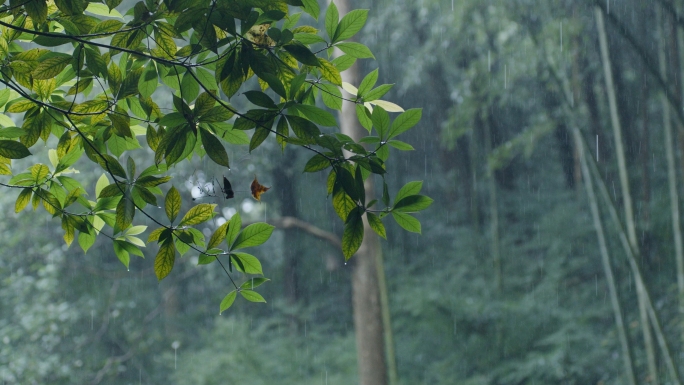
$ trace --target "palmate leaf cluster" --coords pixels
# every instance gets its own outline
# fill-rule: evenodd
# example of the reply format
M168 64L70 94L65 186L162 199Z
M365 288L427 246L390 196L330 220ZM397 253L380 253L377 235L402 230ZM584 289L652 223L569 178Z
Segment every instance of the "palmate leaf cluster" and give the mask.
M138 1L132 9L118 9L121 0L90 1L82 0L0 0L0 83L0 107L22 122L20 128L6 115L0 117L0 174L10 177L2 186L20 189L15 208L18 213L31 203L34 210L41 204L49 214L60 219L67 245L76 240L86 252L100 235L111 239L116 256L128 267L131 254L143 257L142 247L155 240L160 247L153 266L160 281L172 271L176 256L192 250L200 254L200 265L219 260L235 288L221 303L221 310L230 307L238 292L249 301L265 301L254 289L267 279L254 277L240 286L229 277L233 267L246 274L263 275L259 261L253 256L237 250L261 244L268 239L274 227L261 222L242 229L239 214L215 230L208 242L195 226L214 218L216 205L201 203L184 211L179 190L165 187L172 179L167 170L182 161L205 156L220 166L231 167L226 146L247 146L251 152L272 136L283 150L289 143L314 152L304 171L311 172L329 169L328 188L335 210L344 222L343 253L348 260L358 249L363 239L363 214L374 231L386 238L382 217L390 214L405 229L420 233L420 223L410 214L427 208L433 201L419 193L423 183L413 181L402 188L391 203L387 185L383 183L382 209L372 209L378 200L367 201L363 182L372 174L385 175L390 146L404 151L413 147L394 138L419 123L421 110L407 110L380 99L393 85L375 86L379 71L370 72L357 87L343 82L340 74L358 59L374 58L367 46L347 41L365 25L368 10L354 10L340 19L334 3L325 11L325 39L314 26L298 25L303 12L317 20L320 10L316 0L261 0L217 1L196 0ZM341 110L342 88L350 93L360 122L370 134L359 142L336 131L337 121L329 111L315 105L318 95L329 109ZM71 175L79 159L86 158L104 170L91 197L81 182ZM12 160L30 157L37 148L48 146L50 164L35 163L22 173L12 169ZM134 223L142 215L158 225L143 242L138 236L148 228ZM149 205L165 207L166 218L156 218L144 210ZM141 167L141 155L148 146L154 153L154 162ZM241 112L230 102L244 96L252 108ZM159 96L172 91L172 108L158 104ZM331 58L333 46L345 54ZM401 113L391 122L388 111Z

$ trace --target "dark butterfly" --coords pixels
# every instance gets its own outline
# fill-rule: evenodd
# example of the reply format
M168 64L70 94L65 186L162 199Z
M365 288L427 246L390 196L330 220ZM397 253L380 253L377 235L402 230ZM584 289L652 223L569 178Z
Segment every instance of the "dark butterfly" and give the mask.
M224 176L223 177L223 186L222 191L224 194L226 199L229 199L234 198L234 192L230 183L228 179Z

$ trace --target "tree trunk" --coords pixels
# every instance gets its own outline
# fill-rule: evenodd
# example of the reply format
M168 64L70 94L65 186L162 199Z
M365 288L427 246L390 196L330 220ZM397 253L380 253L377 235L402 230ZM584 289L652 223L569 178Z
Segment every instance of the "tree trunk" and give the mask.
M606 34L602 11L599 7L595 7L595 12L605 79L611 119L615 141L615 149L618 166L628 239L631 247L638 252L638 240L636 234L632 201L629 185L621 127L619 119L616 99ZM638 304L649 373L648 382L659 385L656 357L651 330L649 326L648 314L645 304L645 288L642 281L636 283Z
M661 102L663 110L663 123L665 143L665 149L667 165L670 201L672 217L673 235L677 273L677 281L679 298L680 328L681 337L684 341L684 248L681 233L679 203L676 178L675 157L673 149L673 144L672 121L670 115L670 107L666 95L661 92ZM661 26L658 31L660 35L658 55L661 75L665 80L667 77L666 56L664 43L665 35L662 25L663 20L661 7L657 7L657 25Z
M278 198L280 202L280 213L281 217L289 217L298 218L297 200L295 190L293 172L292 166L296 158L297 151L294 151L290 148L286 148L285 152L281 155L282 159L276 165L272 172L275 190L278 192ZM295 228L287 228L283 230L284 232L284 239L288 241L288 246L284 248L283 287L286 300L289 306L293 306L297 305L299 301L298 256L301 255L301 238L299 234L299 230ZM299 322L295 315L290 315L289 320L291 330L296 333L299 328Z
M480 110L479 116L476 120L475 128L483 131L484 148L486 153L485 162L485 166L488 174L487 179L487 183L489 199L490 232L489 245L490 256L494 273L494 291L496 300L500 306L503 304L503 280L502 263L500 249L499 222L497 187L497 181L493 171L489 170L486 160L492 153L492 140L490 119L481 116L486 111ZM504 355L504 339L503 320L503 316L496 320L495 328L496 348L497 359L503 359Z
M620 305L615 280L613 274L605 236L591 176L587 165L586 156L582 143L581 133L576 128L572 130L575 142L575 146L578 150L582 173L584 180L593 220L598 239L600 252L604 271L609 290L611 303L613 310L618 336L623 354L624 374L627 379L629 385L635 385L637 384L632 363L632 354L629 343Z
M364 239L359 249L353 258L352 289L352 300L357 350L357 357L360 385L388 385L388 377L385 353L385 341L378 270L382 269L381 260L381 248L378 237L370 227L364 215ZM340 118L341 132L358 141L361 137L365 136L365 130L359 123L356 116L354 103L344 102ZM342 73L342 80L354 85L358 85L361 79L357 62L352 67ZM374 199L374 189L372 175L365 181L365 189L368 200ZM348 13L350 7L346 0L338 0L336 3L341 17ZM389 310L384 313L389 318ZM384 320L387 325L390 320Z

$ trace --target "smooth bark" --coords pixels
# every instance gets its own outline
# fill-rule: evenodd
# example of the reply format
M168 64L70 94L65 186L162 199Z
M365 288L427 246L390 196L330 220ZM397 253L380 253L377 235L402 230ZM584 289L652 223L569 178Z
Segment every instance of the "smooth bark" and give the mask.
M378 270L383 268L379 238L369 226L364 215L364 239L359 249L353 258L352 289L353 314L357 348L357 359L360 385L389 385L386 355L386 339L383 324L390 324L390 320L382 316L389 317L389 311L383 312ZM340 116L341 132L357 140L366 135L365 129L359 124L353 103L344 102ZM342 73L342 80L354 85L358 85L361 79L357 62L350 68ZM364 184L368 200L374 199L374 191L373 180L370 176ZM338 0L336 3L341 17L348 13L350 8L347 0Z

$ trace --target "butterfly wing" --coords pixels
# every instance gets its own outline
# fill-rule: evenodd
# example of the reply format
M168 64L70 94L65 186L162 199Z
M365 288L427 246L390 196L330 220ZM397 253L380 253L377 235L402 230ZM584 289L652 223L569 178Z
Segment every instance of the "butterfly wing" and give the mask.
M228 179L224 176L223 179L223 191L225 195L225 198L228 199L234 198L234 192L230 183Z

